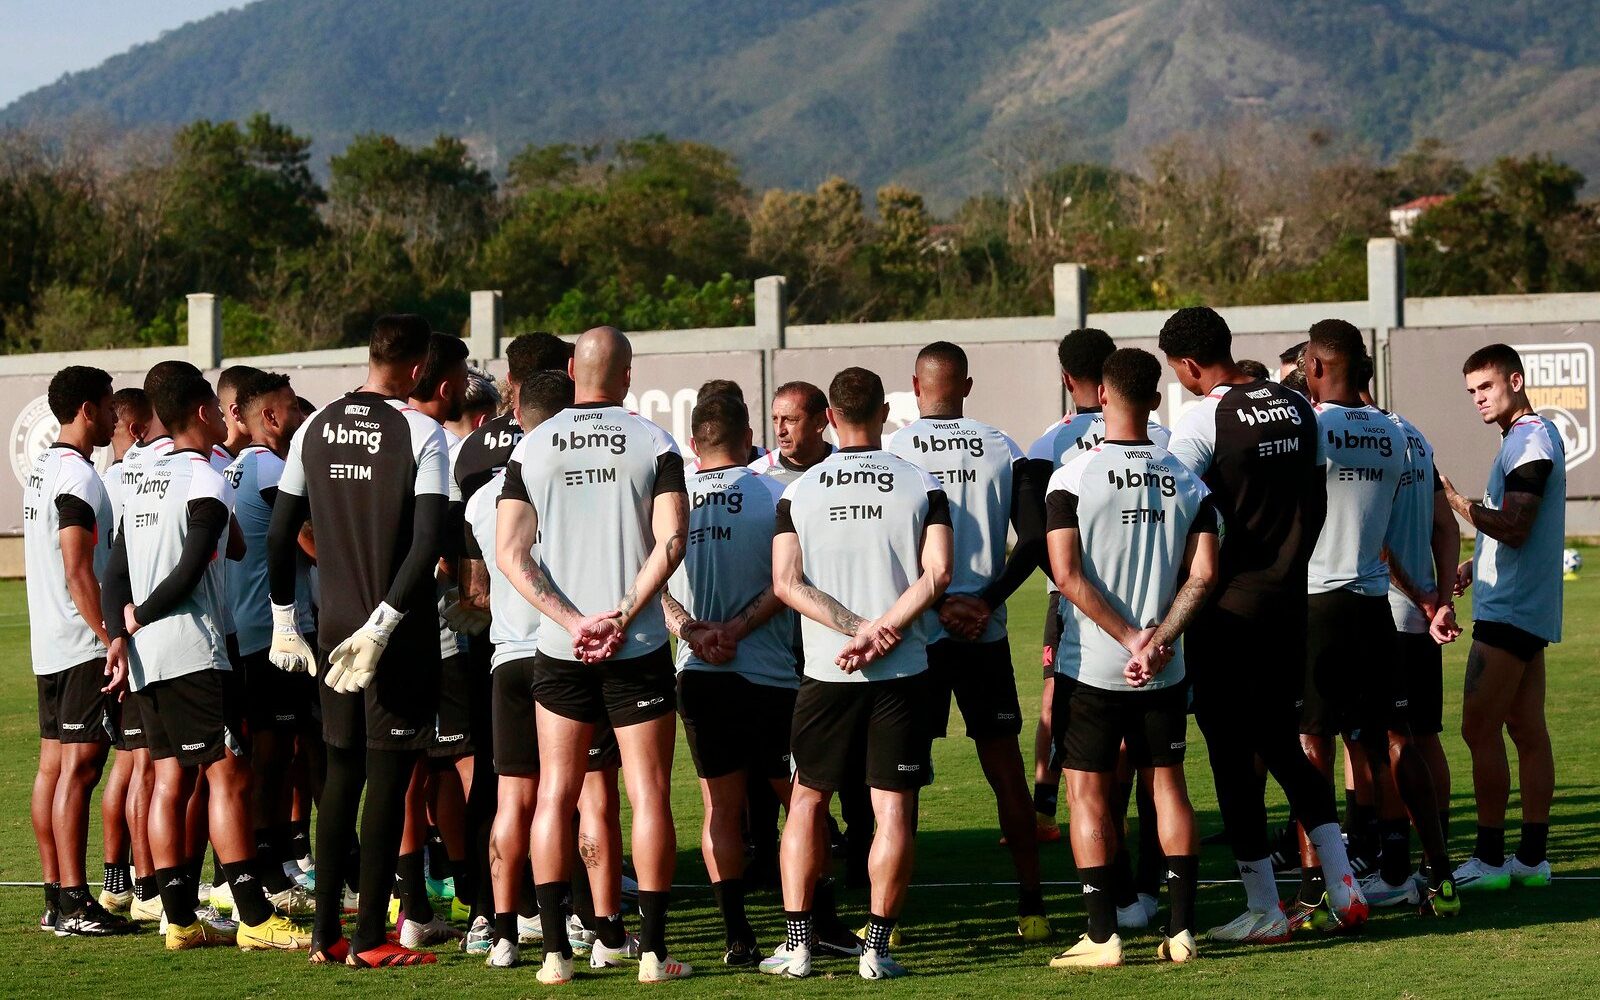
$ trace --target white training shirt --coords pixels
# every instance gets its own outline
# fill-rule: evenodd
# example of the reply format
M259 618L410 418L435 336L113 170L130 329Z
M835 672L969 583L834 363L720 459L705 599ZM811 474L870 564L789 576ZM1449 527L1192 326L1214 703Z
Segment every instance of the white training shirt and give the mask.
M90 459L74 447L59 442L44 450L35 460L23 492L24 551L33 672L43 677L107 655L105 646L79 612L68 588L59 531L72 525L90 530L94 539L93 566L96 577L103 580L110 553L114 522L106 490Z

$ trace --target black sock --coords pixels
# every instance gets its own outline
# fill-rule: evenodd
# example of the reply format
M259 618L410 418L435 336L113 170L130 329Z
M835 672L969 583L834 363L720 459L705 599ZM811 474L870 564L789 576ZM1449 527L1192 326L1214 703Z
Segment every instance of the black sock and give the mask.
M1167 882L1170 902L1170 914L1167 932L1168 937L1176 936L1180 932L1193 929L1196 888L1199 859L1197 855L1167 856L1166 865L1168 876Z
M1095 943L1104 943L1115 933L1116 927L1115 903L1111 893L1112 883L1112 874L1110 866L1081 867L1079 871L1085 894L1084 900L1088 916L1088 937Z
M46 909L60 912L61 902L61 888L59 882L46 882L43 886Z
M1447 807L1438 810L1438 815L1441 833L1445 846L1448 852L1450 840L1450 827L1449 823L1450 809Z
M355 930L350 939L350 949L358 954L383 945L387 939L387 910L395 879L395 866L404 829L406 793L420 753L415 751L384 750L368 748L366 752L366 786L361 812L362 863L359 878L360 903ZM425 900L425 887L419 887ZM408 913L415 920L419 915Z
M185 867L185 883L193 895L192 903L198 907L198 888L204 878L204 849L198 858L187 860Z
M1344 790L1345 814L1343 825L1347 837L1353 837L1357 835L1361 820L1360 813L1360 806L1355 789L1347 787Z
M402 909L407 920L427 924L435 916L428 896L424 874L423 852L416 851L399 856L396 867L395 894L400 900Z
M712 890L724 924L726 945L731 947L737 942L749 943L754 936L745 912L745 892L743 879L734 878L712 883Z
M1160 843L1158 821L1153 800L1141 787L1136 790L1136 801L1139 819L1138 842L1138 854L1134 876L1134 885L1136 892L1157 896L1166 871L1163 851Z
M1487 865L1498 867L1505 863L1505 836L1504 829L1478 825L1477 830L1477 837L1473 856Z
M879 916L875 913L870 913L868 922L865 948L873 951L881 957L888 957L890 950L890 940L897 918Z
M596 916L594 920L597 939L607 948L616 949L623 947L626 941L626 929L620 914L603 916Z
M211 883L213 887L219 886L228 881L224 868L216 853L215 847L211 849L212 873L212 879Z
M513 911L508 913L495 913L493 920L495 940L507 940L515 944L519 941L518 920L518 914Z
M465 859L448 859L449 875L453 879L454 897L462 901L463 905L471 906L472 902L476 897L475 866Z
M134 882L134 895L138 900L146 902L159 896L159 882L156 875L139 876Z
M182 927L189 926L197 920L192 893L188 880L190 867L186 865L158 870L156 874L165 914L170 925Z
M1045 912L1042 888L1024 888L1019 890L1018 916L1043 916Z
M800 948L810 948L812 937L812 910L796 911L785 911L786 945L790 951Z
M1300 886L1297 896L1297 901L1311 906L1318 905L1326 889L1323 869L1319 864L1314 866L1303 866Z
M647 952L654 953L658 959L664 960L668 957L665 942L665 927L670 893L665 891L649 891L639 890L638 901L640 918L639 933L640 951L641 955Z
M1057 811L1059 792L1059 784L1052 782L1042 783L1037 781L1034 786L1033 800L1036 812L1044 815L1055 816Z
M1526 821L1522 824L1520 842L1516 855L1517 859L1527 866L1534 867L1546 860L1549 826L1548 822L1542 823L1531 823Z
M359 876L353 864L356 858L353 849L365 775L365 750L329 746L324 789L318 808L319 820L316 833L316 853L319 859L315 913L313 920L313 950L330 947L343 937L342 915L345 889L355 890Z
M569 905L570 883L564 882L537 883L535 889L543 936L545 954L557 954L570 959L572 953L566 925L566 913Z
M278 846L279 840L275 828L264 828L256 830L256 856L254 862L257 874L266 893L275 894L293 888L296 883L285 873Z
M521 877L522 881L518 895L518 914L524 918L535 919L540 916L540 905L532 872L531 863L525 859L522 864Z
M353 893L359 892L359 873L361 865L362 855L361 846L358 837L352 835L346 858L345 879L347 888Z
M1118 907L1128 907L1138 902L1134 886L1131 862L1126 839L1124 835L1112 860L1112 899Z
M70 914L79 912L87 907L92 898L86 885L60 886L61 913Z
M127 866L118 861L109 861L105 863L103 875L103 889L107 892L117 894L128 892L130 888L129 872Z
M1379 858L1380 866L1379 870L1385 882L1392 886L1403 885L1412 872L1410 852L1410 822L1404 818L1379 821L1381 852Z
M447 853L441 833L437 827L429 826L423 848L425 867L425 877L441 882L448 873Z
M299 861L311 855L311 822L309 818L293 820L288 824L289 834L286 842L289 860Z
M253 859L220 866L233 891L235 917L243 924L260 925L273 915L273 909L266 899L261 882L253 874L257 866Z
M812 908L809 912L817 919L831 926L840 922L837 912L834 879L824 876L817 881L814 887Z

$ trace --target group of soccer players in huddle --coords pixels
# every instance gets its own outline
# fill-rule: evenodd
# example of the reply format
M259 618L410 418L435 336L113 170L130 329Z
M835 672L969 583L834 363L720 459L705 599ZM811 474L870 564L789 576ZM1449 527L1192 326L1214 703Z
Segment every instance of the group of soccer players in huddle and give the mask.
M973 382L961 347L934 342L917 355L913 382L920 418L885 440L885 387L875 372L846 367L826 389L788 382L771 399L776 451L758 449L739 385L707 381L692 412L691 453L625 405L633 357L626 336L600 327L569 343L543 333L510 342L505 396L468 362L465 344L408 315L376 322L365 385L314 410L283 375L235 366L212 385L189 363L161 362L133 389L90 367L63 368L48 388L61 437L36 460L25 493L27 582L42 743L32 811L46 888L42 928L62 937L119 934L160 919L167 948L306 949L312 962L395 968L429 963L447 941L501 969L539 945L541 984L570 981L576 953L597 969L635 962L641 983L690 976L665 943L677 845L669 786L680 715L705 804L700 843L726 933L725 963L798 979L824 956L851 956L868 980L906 974L890 953L912 873L919 796L954 699L989 784L1018 880L1018 935L1048 939L1038 843L1061 837L1053 817L1063 771L1088 932L1049 964L1064 968L1120 965L1123 929L1149 927L1168 891L1159 960L1194 960L1199 837L1183 774L1188 713L1200 724L1247 907L1205 936L1223 942L1284 942L1301 928L1353 930L1379 905L1456 915L1462 890L1543 884L1553 768L1543 716L1544 646L1560 639L1565 480L1561 437L1530 408L1517 352L1499 344L1475 352L1462 367L1474 405L1504 436L1482 501L1458 494L1415 425L1372 404L1373 367L1358 329L1338 319L1315 324L1275 381L1233 356L1227 323L1209 308L1186 308L1159 332L1166 363L1089 328L1067 334L1058 352L1073 410L1027 449L963 410ZM1457 868L1448 853L1440 646L1460 636L1451 595L1475 588L1462 731L1472 753L1479 833L1472 857ZM1033 797L1028 792L1005 600L1043 566L1052 586ZM745 912L747 842L770 839L781 806L782 942L763 952ZM834 910L830 800L836 792L871 885L867 926L853 933ZM112 745L119 750L103 793L105 888L92 896L84 866L89 804ZM1506 730L1519 747L1523 822L1516 856L1505 857ZM631 805L637 935L624 929L618 770ZM443 903L422 863L430 820L441 832L455 899ZM1169 431L1154 419L1168 377L1198 398ZM1283 786L1294 822L1268 830L1266 775ZM1336 739L1343 738L1348 816L1341 830L1333 785ZM1459 564L1459 516L1478 531L1474 561ZM1283 905L1275 876L1297 867L1301 890ZM90 455L109 444L117 462L97 473ZM207 841L214 848L212 885L201 885ZM1141 836L1126 843L1130 804Z

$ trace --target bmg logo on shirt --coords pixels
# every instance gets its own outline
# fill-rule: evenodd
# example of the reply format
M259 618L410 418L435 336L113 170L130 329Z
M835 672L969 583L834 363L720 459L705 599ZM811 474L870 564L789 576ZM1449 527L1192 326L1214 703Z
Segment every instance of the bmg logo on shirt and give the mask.
M716 506L723 506L730 515L738 515L742 510L743 495L742 491L733 490L729 491L715 491L697 494L693 498L693 509L699 509L707 505Z
M1302 421L1299 409L1287 403L1277 403L1266 407L1258 406L1242 407L1235 412L1241 422L1251 426L1285 420L1299 427Z
M1164 497L1174 497L1176 493L1176 477L1170 472L1147 471L1142 473L1134 469L1108 470L1108 480L1113 487L1119 489L1135 489L1158 488Z
M1348 430L1341 431L1330 428L1327 432L1327 440L1330 447L1336 450L1348 449L1377 450L1384 458L1393 457L1393 440L1389 435L1381 434L1358 433Z
M559 431L552 432L552 445L561 451L593 448L608 449L613 455L625 454L627 438L620 428L608 427L599 427L594 430L581 432L576 430L570 430L564 434Z
M976 458L984 456L984 440L979 436L959 436L946 439L930 437L925 438L921 435L913 435L912 444L920 451L927 453L938 453L952 451L964 451Z
M878 491L884 493L892 492L894 485L894 473L882 466L864 466L856 468L843 468L823 471L819 477L822 484L827 487L860 485L875 486Z
M325 423L322 428L322 436L327 443L335 445L352 445L365 448L369 454L377 454L381 445L382 431L376 423L356 421L354 427L347 427L342 424Z

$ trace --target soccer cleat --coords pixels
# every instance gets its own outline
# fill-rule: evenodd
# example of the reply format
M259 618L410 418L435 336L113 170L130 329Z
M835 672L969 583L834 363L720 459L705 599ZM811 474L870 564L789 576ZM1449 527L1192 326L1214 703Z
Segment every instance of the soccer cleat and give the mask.
M891 929L889 943L891 950L899 948L902 943L900 928L897 926ZM870 925L864 925L852 935L863 945L867 938Z
M526 917L519 914L517 918L518 941L519 945L529 945L543 942L542 922L538 916Z
M1027 915L1018 917L1018 934L1024 943L1036 943L1048 940L1052 935L1052 928L1046 917L1042 915Z
M1172 937L1164 937L1157 950L1158 959L1181 964L1198 958L1198 945L1191 931L1185 930Z
M881 954L872 949L864 949L858 963L858 971L861 978L868 980L881 980L902 978L910 974L908 969L897 962L888 954Z
M58 910L54 908L47 906L40 916L38 928L41 932L48 933L53 933L55 930L60 918Z
M1150 918L1148 912L1140 902L1136 900L1132 905L1116 907L1116 925L1118 929L1143 929L1149 926Z
M127 918L110 913L96 901L91 899L77 912L59 914L53 929L56 937L105 937L125 934L135 930L135 926Z
M343 914L352 915L358 914L359 909L359 893L346 887L341 892L341 906Z
M472 907L458 897L453 897L449 904L449 919L458 922L470 922L472 918Z
M1138 904L1144 908L1148 921L1154 921L1159 911L1159 901L1156 895L1142 892L1138 894Z
M1443 917L1455 917L1461 914L1461 902L1453 880L1445 877L1437 887L1425 888L1419 910L1422 914Z
M1371 907L1380 908L1404 905L1416 906L1421 903L1421 894L1417 881L1409 875L1399 886L1388 883L1380 873L1375 872L1360 881L1360 885L1363 895Z
M811 949L817 952L843 957L857 957L861 954L864 938L864 929L862 935L854 934L835 917L820 920L815 924Z
M275 914L258 925L239 923L235 941L241 951L262 950L302 950L310 948L311 934L309 929L280 914Z
M168 925L165 931L165 949L175 951L222 945L231 945L235 943L235 937L225 933L223 926L198 918L194 923L186 926Z
M132 890L119 893L102 890L99 894L98 899L99 905L110 914L127 917L133 900Z
M399 927L399 944L404 948L413 950L454 940L460 937L460 933L436 913L431 920L425 923L411 920L402 916Z
M342 965L348 963L349 953L349 940L343 937L339 937L326 947L320 947L314 940L310 946L309 963L315 965Z
M285 875L293 881L297 887L309 893L315 893L315 867L303 868L300 862L291 860L283 863L282 867Z
M1333 922L1330 916L1321 916L1323 898L1316 903L1308 903L1297 898L1284 907L1285 914L1291 934L1312 930L1326 931L1332 929Z
M1264 912L1247 909L1243 914L1226 924L1211 928L1206 934L1208 940L1223 942L1263 944L1270 943L1282 943L1291 940L1291 929L1281 904L1274 911Z
M569 916L567 923L569 946L575 955L587 955L598 938L595 932L588 930L579 918L574 914Z
M645 952L639 956L638 983L652 984L691 977L693 971L692 966L673 959L668 956L659 957L653 952Z
M1509 861L1497 866L1492 866L1473 856L1456 868L1452 878L1457 889L1462 892L1497 891L1508 889L1511 883L1511 865Z
M1054 815L1043 813L1036 813L1036 840L1040 843L1054 843L1062 840L1062 831Z
M466 954L487 954L491 952L495 940L493 930L487 918L481 915L471 922L469 929L461 941L461 951Z
M1513 855L1509 863L1509 875L1513 884L1524 887L1548 887L1552 877L1552 869L1548 860L1541 861L1537 866L1528 866Z
M358 968L393 968L410 967L436 963L436 957L433 953L416 950L392 943L386 942L366 951L360 952L351 951L346 960L347 966Z
M786 943L777 947L771 956L760 961L758 968L761 973L799 979L810 975L812 958L810 948L800 947L792 949Z
M216 909L221 913L231 913L235 908L235 903L231 886L227 881L211 886L209 899L201 899L202 906L207 904Z
M1367 901L1352 875L1346 875L1337 883L1329 883L1323 897L1327 913L1332 919L1333 925L1330 929L1350 932L1368 920L1370 909Z
M571 981L574 975L572 958L555 953L547 952L542 966L536 975L537 981L545 985L560 985Z
M614 949L607 946L597 938L592 944L589 957L590 968L598 969L610 967L620 967L623 960L637 960L640 956L638 940L634 934L627 933L621 946Z
M147 901L135 897L129 909L129 919L136 921L158 921L162 919L163 913L163 905L160 895L156 895Z
M309 917L313 915L315 907L313 898L304 890L295 885L276 893L267 894L267 900L278 913L290 918Z
M756 965L764 960L762 954L754 941L746 941L740 940L732 943L725 951L723 961L725 965L736 968Z
M444 905L455 898L454 882L453 877L442 879L429 878L425 878L425 887L430 903L437 908L444 908Z
M494 942L485 959L485 965L490 968L511 968L517 966L520 961L520 955L517 943L508 939L501 939Z
M1114 967L1122 964L1122 943L1119 935L1113 933L1105 943L1094 943L1086 933L1072 948L1059 954L1050 960L1049 967L1060 969L1077 969Z

